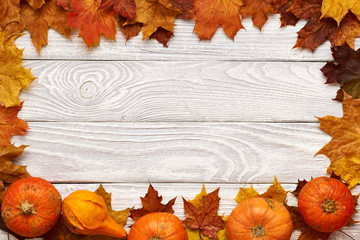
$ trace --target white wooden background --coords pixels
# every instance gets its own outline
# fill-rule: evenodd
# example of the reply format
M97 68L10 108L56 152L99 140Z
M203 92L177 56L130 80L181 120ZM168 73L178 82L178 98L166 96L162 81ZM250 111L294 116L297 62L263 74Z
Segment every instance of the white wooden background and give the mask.
M24 65L31 68L34 75L38 77L27 91L20 95L25 104L19 116L29 122L30 129L25 137L14 137L13 141L18 145L25 144L30 145L18 162L27 165L30 174L48 179L54 183L64 197L74 190L81 189L95 190L100 183L104 183L106 190L113 192L113 208L118 209L140 205L140 196L145 195L150 180L166 201L175 196L179 196L175 205L176 215L184 218L181 197L192 198L201 191L202 183L206 183L208 192L220 187L221 200L220 213L229 214L236 204L234 199L240 187L248 187L252 184L261 193L272 183L275 174L286 190L294 190L298 178L308 178L323 175L330 161L325 157L313 155L330 140L329 136L318 129L319 124L314 116L342 115L341 104L331 100L339 87L325 85L320 69L331 56L329 43L322 45L314 54L307 50L291 49L296 41L296 32L305 24L301 21L297 26L280 29L279 16L271 16L261 32L253 26L250 19L245 19L244 24L247 30L241 30L232 42L220 28L211 41L200 41L192 31L194 22L176 20L175 35L166 49L154 40L141 41L141 35L125 43L124 37L119 33L116 42L101 40L101 47L88 49L75 31L71 41L51 30L49 34L49 45L43 48L40 57L32 45L28 34L19 38L15 43L21 48L25 47L24 56ZM343 229L356 239L360 239L360 226ZM344 235L335 233L331 239L347 239ZM0 240L13 238L0 231ZM296 199L289 195L289 204L296 204ZM297 239L299 233L295 232L292 239ZM359 193L360 187L356 187L353 193Z

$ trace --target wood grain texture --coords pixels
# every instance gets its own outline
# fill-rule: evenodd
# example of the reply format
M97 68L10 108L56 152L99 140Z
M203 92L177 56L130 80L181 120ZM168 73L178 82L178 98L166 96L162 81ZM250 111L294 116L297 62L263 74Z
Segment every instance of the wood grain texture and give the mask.
M325 174L329 161L325 156L312 157L331 138L318 129L319 124L309 123L183 123L129 123L107 122L76 123L56 122L30 122L28 134L24 137L13 137L13 143L30 145L20 159L19 164L27 164L29 173L56 182L145 182L149 181L156 182L242 182L271 183L275 173L281 182L295 183L299 177L308 178Z
M24 56L25 59L69 59L73 60L77 59L92 60L191 60L233 60L288 61L292 60L299 61L318 61L331 60L330 42L327 42L321 46L313 54L310 50L292 49L296 42L297 33L305 23L304 21L298 23L296 27L290 26L280 29L280 22L278 14L270 17L268 21L263 27L260 34L259 29L253 26L250 18L246 18L243 23L246 29L238 32L233 41L224 34L223 30L220 27L211 41L199 41L197 36L193 31L194 21L177 20L174 31L175 37L170 40L168 49L164 47L155 40L148 40L142 41L142 35L137 36L126 43L125 38L119 30L116 38L116 42L107 40L102 38L100 43L101 47L95 47L88 49L82 39L78 37L78 32L75 31L72 35L72 41L52 30L49 31L48 46L44 47L41 52L41 56L39 56L31 42L29 34L20 37L15 43L21 48L25 47Z
M317 122L314 116L336 115L342 116L341 104L331 100L336 96L337 86L324 85L325 79L319 70L325 63L273 62L225 62L215 61L193 62L160 61L152 62L137 61L121 62L52 61L26 61L25 66L31 67L34 75L39 77L30 87L30 91L24 91L21 95L21 99L25 101L20 117L28 121L167 121L258 121L281 122L285 121L306 122Z
M144 196L147 193L148 183L125 183L123 184L105 184L104 186L105 190L112 193L112 206L114 210L121 210L129 207L133 207L137 208L141 206L140 196ZM175 197L177 197L174 207L175 213L180 219L184 219L182 196L186 199L193 199L200 192L202 187L200 183L153 183L154 188L164 197L164 203ZM234 200L240 187L250 187L250 184L205 184L208 193L220 187L219 195L221 199L220 204L219 213L222 214L229 215L236 204ZM60 192L63 198L72 192L81 189L86 189L92 191L96 190L99 184L56 184L56 187ZM360 229L352 227L342 229L356 239L360 239ZM265 191L271 184L253 184L254 188L261 193ZM288 195L289 205L297 206L297 199L290 194ZM347 239L342 233L334 233L331 240ZM294 190L296 186L295 184L283 184L284 189L288 191ZM297 231L293 233L291 240L295 240L300 235ZM130 218L126 226L126 230L129 231L129 227L134 223ZM353 192L359 192L359 187L356 187ZM359 219L359 213L354 218ZM359 206L357 210L360 210Z

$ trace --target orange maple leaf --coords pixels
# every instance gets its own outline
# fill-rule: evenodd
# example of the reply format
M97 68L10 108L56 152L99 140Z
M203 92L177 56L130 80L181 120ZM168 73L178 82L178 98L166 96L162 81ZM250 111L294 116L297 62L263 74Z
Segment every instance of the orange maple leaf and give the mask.
M100 34L115 41L116 28L115 30L116 22L114 16L117 14L111 9L113 8L100 9L101 4L102 0L79 0L71 2L72 11L67 13L67 22L70 27L75 28L80 28L80 32L79 36L83 38L88 47L92 46L96 44L98 45L100 41Z
M142 23L143 25L142 31L143 35L143 39L149 38L152 34L156 32L158 28L162 28L172 33L173 32L175 17L182 12L168 1L170 0L135 0L136 8L136 15L135 19L131 20L129 18L125 25L137 23Z
M149 213L154 212L163 212L174 213L174 211L172 208L173 204L175 203L176 197L172 199L166 204L165 205L161 203L162 201L162 196L158 196L158 191L155 190L151 184L150 183L147 194L146 193L145 197L141 197L140 196L143 207L139 209L134 209L130 211L130 217L135 221L141 217Z
M330 134L333 139L315 154L323 154L330 158L331 163L327 170L328 175L334 173L334 174L341 177L350 187L353 187L360 182L360 100L353 98L345 93L343 103L343 117L341 118L331 116L327 116L322 118L318 118L320 122L320 129Z
M17 115L20 110L21 110L22 106L23 105L12 107L6 108L1 105L0 106L0 148L2 148L6 147L11 144L11 137L15 135L21 135L25 134L26 130L28 129L28 125L24 120L18 119Z
M6 25L12 22L21 20L20 19L20 0L1 0L0 3L0 27L5 28Z
M277 13L277 8L281 6L282 6L288 2L288 0L243 0L244 4L241 8L240 12L243 17L245 17L249 15L252 15L253 24L261 29L262 26L264 25L268 18L267 19L267 14L272 13Z
M200 40L210 40L220 25L223 29L227 36L233 39L237 32L242 28L244 28L241 22L239 14L240 12L240 8L244 3L240 0L194 0L195 8L195 16L196 22L194 28L194 32L196 32Z

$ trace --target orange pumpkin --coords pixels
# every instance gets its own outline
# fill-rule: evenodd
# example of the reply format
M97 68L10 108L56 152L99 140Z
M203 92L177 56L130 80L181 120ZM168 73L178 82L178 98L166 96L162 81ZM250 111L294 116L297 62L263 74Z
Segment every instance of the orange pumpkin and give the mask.
M127 240L188 240L187 233L180 219L174 215L169 213L161 212L154 212L146 215L137 220L131 228L128 236Z
M25 237L37 237L47 232L56 224L61 212L61 196L54 186L43 178L30 177L28 178L24 178L17 181L10 185L5 193L1 207L1 215L7 227L14 232Z
M255 240L289 240L292 234L293 226L292 220L290 214L284 205L274 200L259 197L243 200L231 213L226 224L227 235L229 240L244 240L248 239Z
M353 197L347 186L340 181L333 178L325 177L317 177L308 182L301 190L298 197L298 207L300 213L307 225L316 230L322 232L333 232L338 230L344 226L351 218L355 205Z

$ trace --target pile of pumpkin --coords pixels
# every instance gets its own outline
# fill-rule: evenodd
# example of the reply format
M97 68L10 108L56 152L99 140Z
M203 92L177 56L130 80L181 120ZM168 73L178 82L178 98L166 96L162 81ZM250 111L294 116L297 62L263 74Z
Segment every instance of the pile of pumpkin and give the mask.
M20 235L26 237L37 237L43 235L55 225L62 213L66 225L74 234L95 235L105 235L122 239L127 237L128 240L188 240L186 231L181 220L173 214L160 212L150 213L137 220L131 228L128 237L126 231L111 218L107 210L104 199L95 193L84 190L79 190L72 193L62 201L61 195L52 184L42 178L28 177L17 181L9 186L4 196L1 208L1 215L8 228ZM350 191L343 183L335 179L326 177L318 177L308 182L302 189L298 198L299 212L310 227L321 232L334 232L343 227L350 219L354 209L354 200ZM271 199L255 197L243 201L233 210L226 223L227 235L229 240L265 239L284 240L289 240L293 230L293 224L290 213L283 204Z

